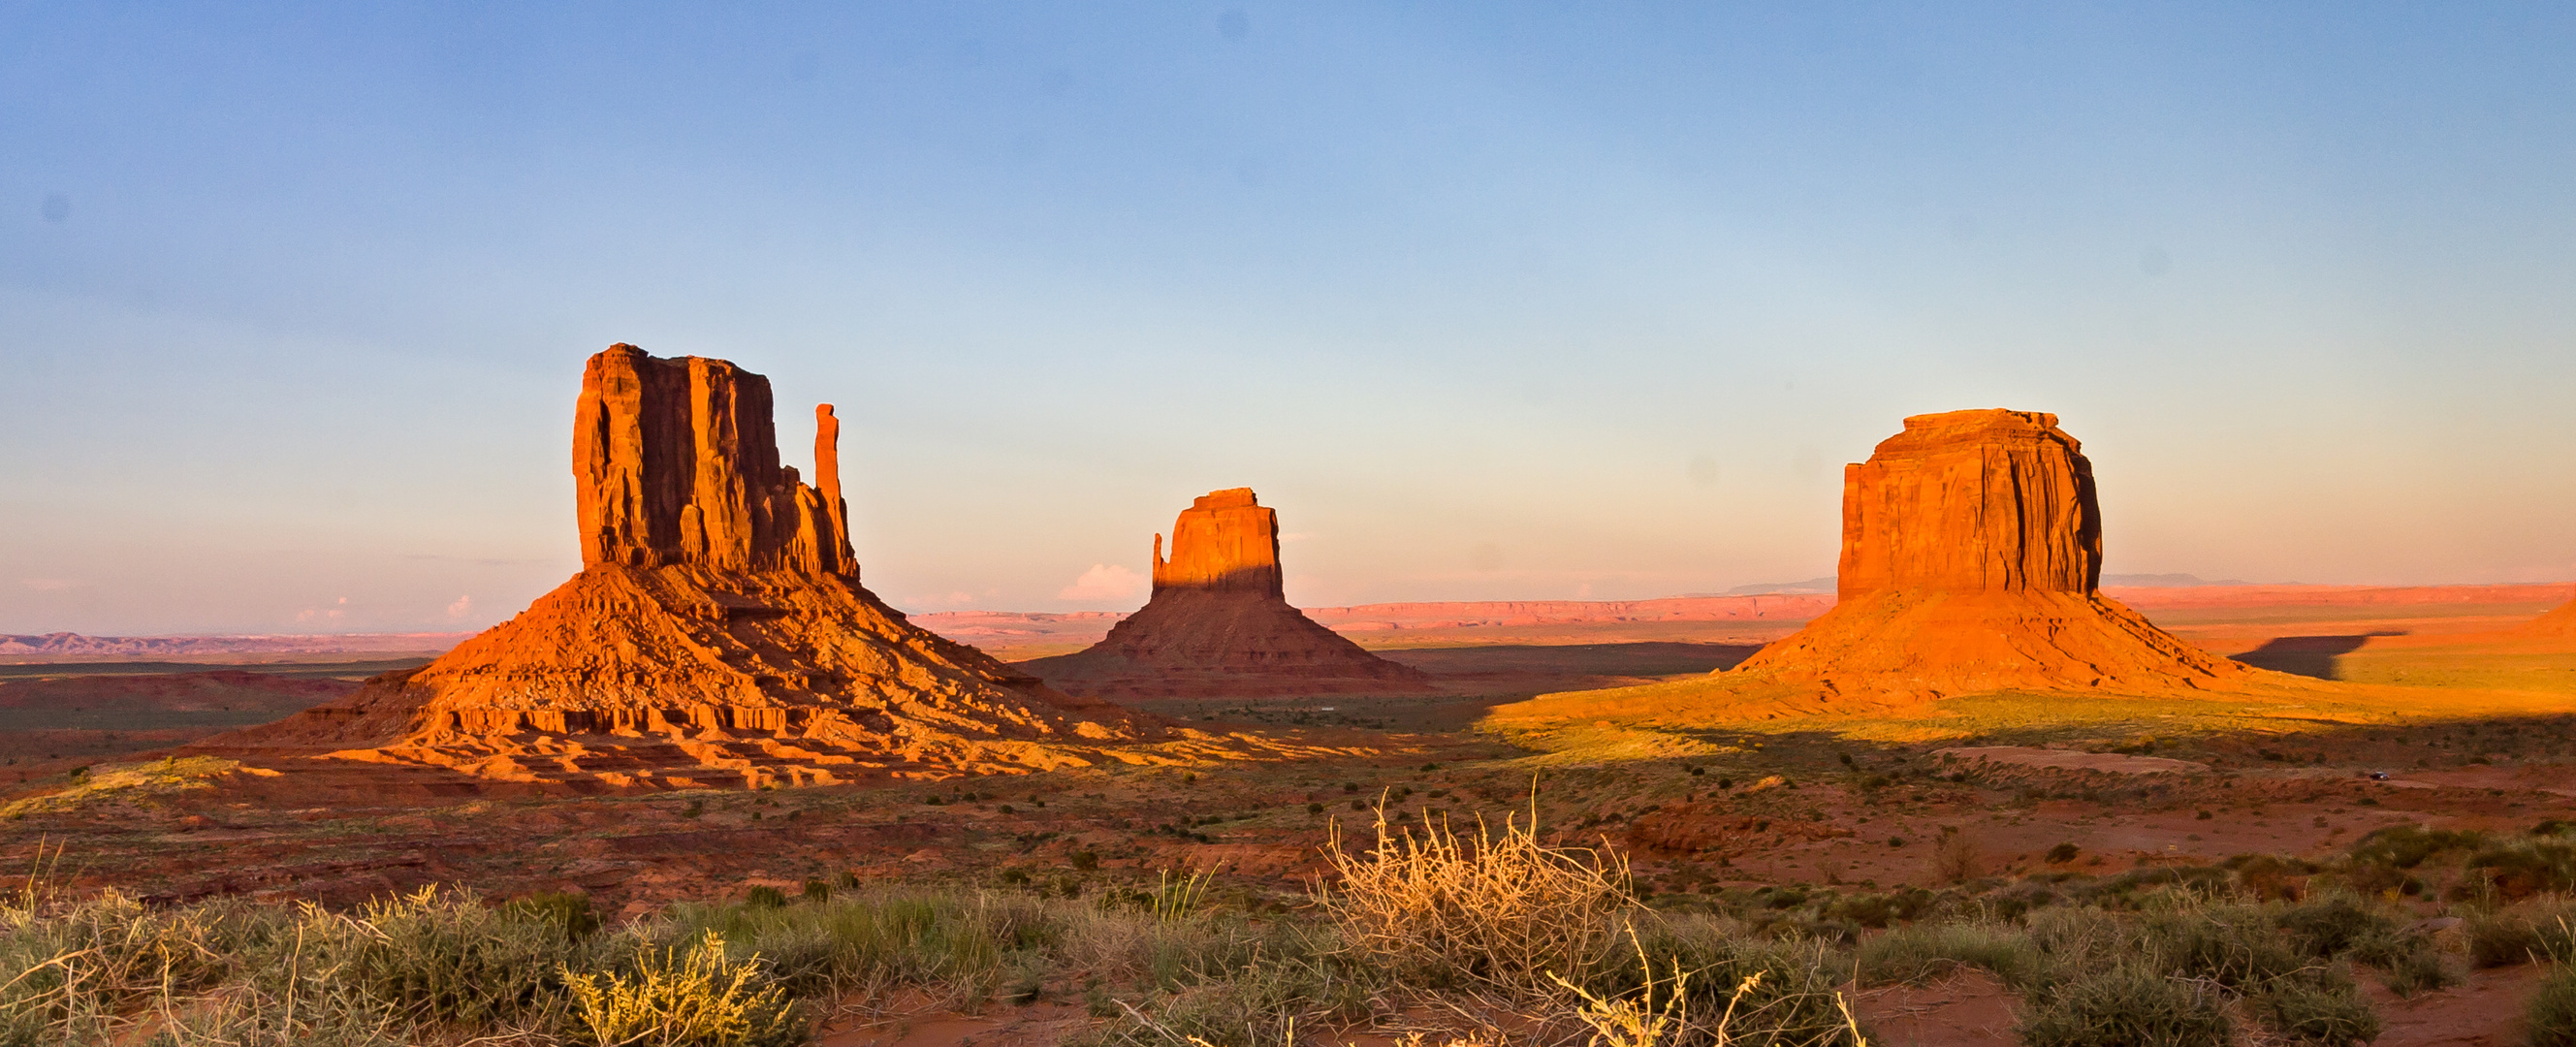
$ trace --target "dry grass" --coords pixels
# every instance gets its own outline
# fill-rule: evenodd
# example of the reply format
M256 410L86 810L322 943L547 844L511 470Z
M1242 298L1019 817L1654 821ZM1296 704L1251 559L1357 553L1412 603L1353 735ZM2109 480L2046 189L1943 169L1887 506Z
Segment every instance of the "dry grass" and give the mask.
M1526 823L1508 816L1498 833L1480 817L1473 836L1461 836L1445 824L1397 830L1389 825L1382 807L1376 813L1374 846L1355 856L1342 843L1337 822L1328 854L1340 886L1320 892L1319 901L1338 919L1348 946L1385 965L1412 984L1497 990L1514 998L1558 998L1567 979L1582 983L1608 960L1634 902L1625 859L1615 854L1547 846L1537 838L1535 813Z
M735 961L728 956L723 938L711 930L685 951L641 946L628 970L596 974L559 969L583 1027L597 1047L695 1047L699 1045L740 1045L744 1047L782 1047L803 1041L805 1033L783 988L765 982L759 960Z

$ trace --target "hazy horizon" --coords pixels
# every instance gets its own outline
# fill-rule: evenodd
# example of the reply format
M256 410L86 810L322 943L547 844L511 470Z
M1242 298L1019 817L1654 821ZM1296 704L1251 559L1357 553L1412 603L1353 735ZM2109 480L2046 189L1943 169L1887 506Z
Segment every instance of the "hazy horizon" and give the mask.
M729 359L773 379L785 460L807 464L813 402L840 405L845 480L866 584L906 611L1134 608L1151 539L1198 493L1249 485L1280 512L1289 598L1305 606L1420 600L1648 598L1829 575L1838 538L1840 472L1915 413L1991 406L2056 412L2100 477L2109 572L2353 585L2576 579L2576 302L2574 12L2556 6L2225 5L1798 9L1213 3L1080 8L598 5L384 10L15 5L0 21L0 462L0 633L470 632L507 617L576 570L568 435L582 359L613 342Z

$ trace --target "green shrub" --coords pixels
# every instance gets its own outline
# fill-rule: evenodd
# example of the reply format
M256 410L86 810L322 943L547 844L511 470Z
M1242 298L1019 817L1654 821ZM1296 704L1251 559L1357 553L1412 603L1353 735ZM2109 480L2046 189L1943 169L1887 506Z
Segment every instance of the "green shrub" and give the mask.
M2326 1047L2351 1047L2374 1040L2382 1030L2381 1020L2347 979L2286 980L2248 998L2247 1005L2263 1024L2289 1041Z
M586 938L600 929L601 920L588 895L574 892L541 892L505 902L501 909L504 913L519 919L541 922L552 925L569 938L576 940Z
M2396 921L2380 914L2349 895L2333 893L2282 909L2272 921L2275 926L2288 933L2307 955L2316 959L2328 959L2343 955L2365 941L2392 936L2399 930Z
M744 904L754 908L779 908L787 905L787 898L778 888L766 885L756 885L746 891Z
M2544 892L2565 892L2576 888L2576 842L2555 838L2527 838L2493 844L2479 849L2466 859L2463 868L2482 873L2495 894L2508 901L2525 899Z
M2215 906L2205 909L2162 913L2146 918L2141 928L2160 966L2182 977L2205 979L2236 992L2252 991L2312 969L2309 957L2273 927L2260 908L2248 906Z
M2022 1047L2228 1047L2233 1029L2220 999L2204 985L2171 979L2158 972L2133 965L2121 965L2049 990L2024 1005L2017 1028Z
M2402 998L2410 998L2418 993L2436 991L2459 983L2460 977L2440 951L2429 947L2429 942L2426 947L2396 955L2379 964L2381 971L2380 981L2388 989Z
M2419 825L2400 825L2373 831L2356 840L2348 852L2349 860L2355 863L2404 870L2414 869L2434 855L2444 851L2469 849L2484 841L2483 833L2464 830L2432 830Z
M2576 956L2576 911L2563 899L2539 899L2497 910L2471 913L2462 925L2472 965L2483 968L2541 961L2567 962Z
M2526 1033L2530 1047L2576 1047L2576 970L2563 964L2554 968L2533 994L2526 1008Z
M1862 985L1925 984L1959 968L1972 967L1986 970L2010 987L2020 989L2036 983L2041 972L2043 956L2025 931L1995 923L1961 922L1915 925L1894 929L1865 941L1857 950L1856 963Z

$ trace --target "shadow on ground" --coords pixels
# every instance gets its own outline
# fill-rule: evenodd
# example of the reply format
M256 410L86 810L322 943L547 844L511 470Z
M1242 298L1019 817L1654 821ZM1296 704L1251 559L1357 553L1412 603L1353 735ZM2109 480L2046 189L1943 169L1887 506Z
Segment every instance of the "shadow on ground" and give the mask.
M2375 631L2367 633L2348 635L2275 637L2254 650L2232 656L2236 660L2253 666L2325 680L2341 680L2338 659L2363 647L2371 637L2405 635L2403 631Z

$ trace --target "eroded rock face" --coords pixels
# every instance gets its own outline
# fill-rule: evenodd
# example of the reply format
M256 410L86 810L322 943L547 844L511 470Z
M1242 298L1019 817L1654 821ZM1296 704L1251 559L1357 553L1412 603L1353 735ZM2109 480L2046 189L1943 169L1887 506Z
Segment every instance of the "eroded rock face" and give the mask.
M584 787L661 787L1006 772L1114 762L1185 762L1243 748L1096 700L1065 695L978 650L919 629L859 585L838 478L838 420L828 405L817 408L816 487L779 464L767 380L719 359L657 359L623 343L590 358L577 410L574 443L583 570L510 621L476 636L421 669L378 677L346 701L201 745L229 755L315 750L344 762L451 769L489 780Z
M2054 414L1981 409L1910 417L1901 433L1880 443L1868 461L1846 466L1843 543L1838 578L1841 600L1888 588L1952 592L2093 592L2099 585L2102 531L2091 468L2076 440L2059 429Z
M793 566L813 574L855 572L837 474L837 423L828 404L818 407L817 468L820 491L801 483L795 470L779 464L768 380L723 360L695 357L658 359L622 342L588 360L576 413L573 460L583 563L647 567L687 563L728 571Z
M1258 505L1253 490L1237 487L1198 497L1174 522L1169 561L1163 557L1163 535L1154 536L1152 581L1153 591L1157 596L1169 588L1253 593L1284 600L1283 582L1279 564L1276 510Z
M2258 672L2173 637L2120 603L2098 593L2103 533L2091 467L2077 442L2044 413L1981 409L1907 418L1903 432L1881 443L1868 461L1847 467L1838 602L1834 609L1727 672L1742 679L1799 684L1810 712L1835 704L1858 711L1958 694L2016 689L2156 691L2203 688Z
M1116 625L1103 641L1079 653L1022 663L1058 688L1079 695L1122 697L1252 696L1285 694L1418 691L1430 686L1420 671L1382 659L1306 617L1284 599L1275 510L1261 506L1250 488L1234 488L1199 496L1175 521L1168 561L1160 534L1153 541L1153 593L1146 607Z

